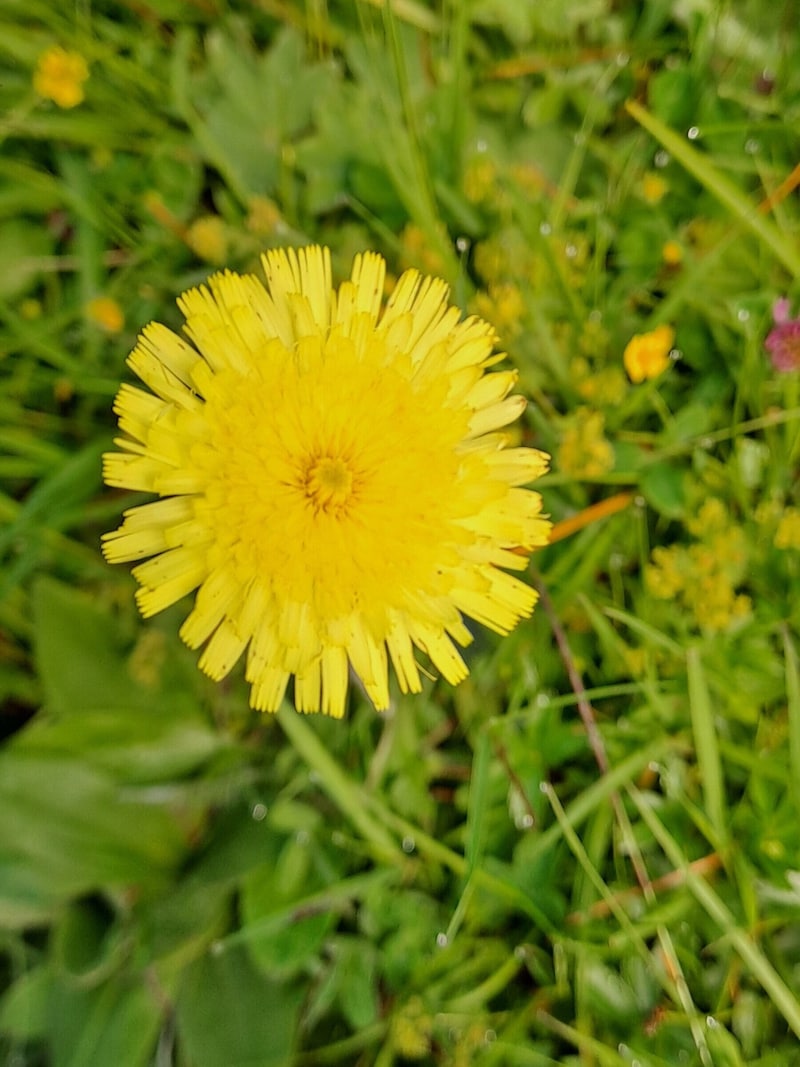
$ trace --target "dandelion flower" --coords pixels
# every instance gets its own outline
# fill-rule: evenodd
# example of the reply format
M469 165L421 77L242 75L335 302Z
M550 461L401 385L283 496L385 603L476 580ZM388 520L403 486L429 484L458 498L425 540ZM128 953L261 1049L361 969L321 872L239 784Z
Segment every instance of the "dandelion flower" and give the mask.
M673 327L663 324L642 335L634 335L628 343L623 354L623 363L631 381L637 383L657 377L669 366L669 355L675 336Z
M448 305L446 283L408 270L383 306L385 262L374 252L355 257L351 278L332 291L329 251L315 248L269 251L263 258L267 287L254 276L222 272L179 298L189 343L158 323L146 327L128 362L152 392L123 384L115 404L123 435L103 463L109 485L154 493L162 498L127 511L120 529L104 536L104 553L110 562L137 561L138 605L148 617L197 590L195 602L179 633L189 647L205 646L198 665L215 680L225 676L244 653L253 707L274 712L293 677L296 708L340 717L345 709L350 668L378 710L389 706L389 662L404 693L421 688L418 649L451 684L463 680L468 670L457 648L471 642L464 615L504 635L532 611L537 594L509 570L524 571L528 553L547 542L550 524L541 514L540 494L523 487L546 471L547 457L537 450L510 446L501 430L519 417L526 401L511 394L517 375L511 370L485 372L502 357L493 353L494 334L491 326Z
M59 46L53 46L39 56L33 78L34 89L41 97L51 100L63 109L70 109L80 104L84 98L83 84L89 77L88 65L81 54L67 51Z

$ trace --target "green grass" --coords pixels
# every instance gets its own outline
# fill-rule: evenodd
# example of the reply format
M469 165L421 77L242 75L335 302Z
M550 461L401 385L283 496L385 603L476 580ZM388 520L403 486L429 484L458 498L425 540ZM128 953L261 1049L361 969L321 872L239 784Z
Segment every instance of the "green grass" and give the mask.
M776 297L800 298L796 148L800 131L800 48L795 4L703 0L429 3L417 0L53 4L46 0L6 0L0 15L0 754L0 1051L15 1067L265 1067L342 1064L790 1067L800 1063L800 564L788 525L799 506L800 392L798 373L777 374L764 347ZM146 623L136 615L131 576L102 562L98 538L136 498L101 486L99 457L115 433L111 406L138 330L153 318L177 328L176 296L221 265L250 271L265 247L328 243L339 279L359 249L380 250L394 274L411 265L447 278L457 303L494 321L529 401L523 438L554 455L541 492L564 536L535 556L530 577L544 592L534 617L503 641L480 633L461 687L433 681L381 717L355 693L346 721L252 713L242 677L213 686L177 637L182 606ZM88 61L85 101L69 110L38 97L31 82L39 54L56 43ZM627 341L664 323L674 327L677 358L660 377L633 386L622 369ZM110 332L86 313L93 298L112 297L125 322Z

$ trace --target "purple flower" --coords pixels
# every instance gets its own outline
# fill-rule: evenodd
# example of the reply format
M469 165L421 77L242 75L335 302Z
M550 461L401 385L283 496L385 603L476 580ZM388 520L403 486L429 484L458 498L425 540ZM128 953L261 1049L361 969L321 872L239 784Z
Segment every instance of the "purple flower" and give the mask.
M778 372L785 373L800 370L800 317L792 319L790 313L790 303L788 298L784 297L775 301L772 309L774 326L765 340L765 346L770 355L772 365Z

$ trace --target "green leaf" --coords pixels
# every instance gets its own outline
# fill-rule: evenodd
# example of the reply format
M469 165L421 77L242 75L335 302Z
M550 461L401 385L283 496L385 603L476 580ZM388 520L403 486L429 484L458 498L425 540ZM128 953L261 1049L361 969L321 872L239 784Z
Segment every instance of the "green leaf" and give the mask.
M304 990L272 981L254 967L244 949L235 947L217 954L209 953L198 960L187 970L177 998L177 1027L187 1060L195 1067L279 1067L289 1062L293 1046L298 1012L304 996Z
M376 971L377 958L373 945L361 938L338 938L335 945L336 961L335 967L338 975L338 998L344 1015L354 1030L359 1031L373 1024L378 1019L378 1009Z
M114 705L130 706L138 704L145 708L152 700L152 694L141 690L137 692L124 662L116 628L111 618L103 612L85 595L72 587L48 577L42 577L36 582L33 592L33 615L37 663L45 694L45 702L49 710L66 714L93 709L104 709Z
M278 34L269 52L262 56L256 54L250 41L240 35L236 40L221 30L212 31L207 40L209 64L212 74L207 84L198 94L198 136L214 162L224 159L226 172L233 176L239 195L267 195L274 192L279 179L283 146L310 125L314 102L330 98L330 82L335 70L330 64L311 64L304 58L305 46L301 36L293 29L287 28Z
M328 910L313 912L284 922L263 936L256 931L259 923L316 888L321 888L319 879L310 868L311 856L308 836L304 839L290 838L283 846L275 862L264 864L244 879L241 896L243 927L256 926L248 940L248 947L253 958L265 972L282 975L296 972L318 952L335 919L335 913Z
M5 993L0 1004L0 1032L10 1036L19 1041L29 1041L41 1039L46 1032L50 1002L53 988L53 979L49 967L42 965L29 971L16 980Z
M0 888L10 895L0 901L0 913L26 909L26 889L33 886L39 907L105 886L130 886L153 887L161 884L185 854L185 839L176 817L170 811L122 792L114 779L79 760L30 755L16 751L13 745L0 758Z
M670 519L677 519L685 515L685 474L681 469L665 462L652 464L644 470L640 477L639 487L647 502L656 512Z
M53 1067L86 1067L90 1065L112 1065L116 1067L143 1067L150 1062L161 1020L162 1008L154 991L146 983L134 984L120 980L89 991L66 985L57 985L51 1006L50 1037Z
M683 65L674 69L661 69L650 79L648 93L653 112L662 120L670 126L686 129L696 120L699 93L701 89L693 72Z
M51 940L51 953L54 964L59 974L65 975L72 981L85 987L97 985L120 965L125 949L125 941L121 927L114 920L114 914L100 897L82 899L75 902L62 913L53 930Z

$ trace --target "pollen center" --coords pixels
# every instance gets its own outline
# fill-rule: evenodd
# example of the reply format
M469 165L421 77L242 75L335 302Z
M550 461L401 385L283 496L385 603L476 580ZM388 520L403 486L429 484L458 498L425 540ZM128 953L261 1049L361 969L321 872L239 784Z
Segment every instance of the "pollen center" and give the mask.
M344 506L351 495L353 483L353 475L347 464L340 458L323 456L310 466L305 484L305 491L308 500L317 511L337 511Z

